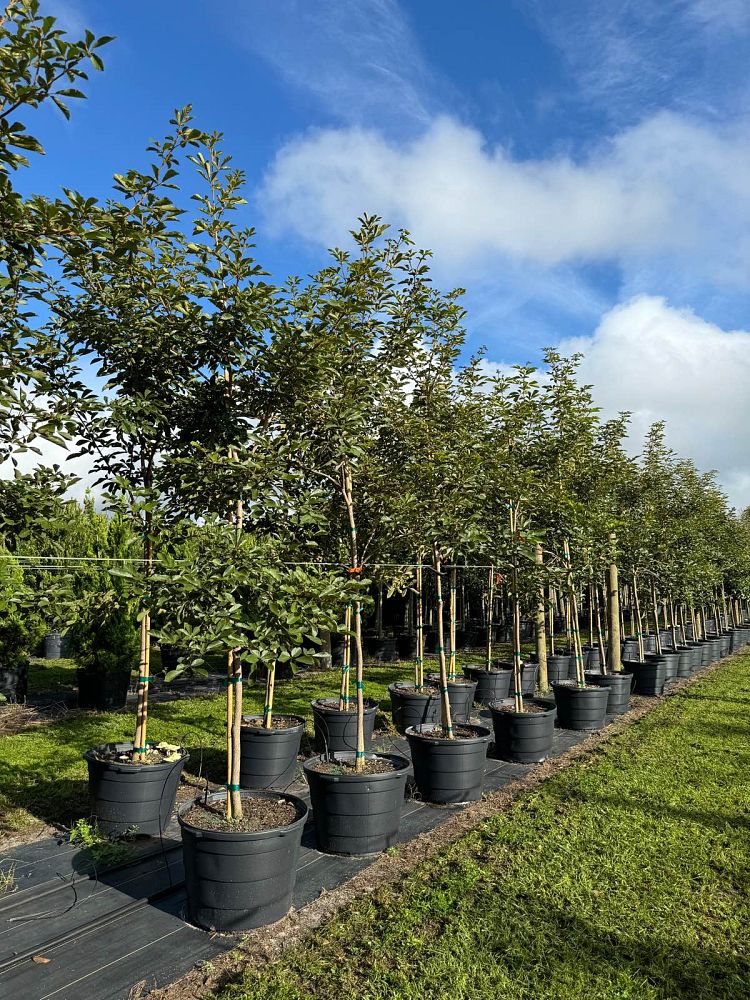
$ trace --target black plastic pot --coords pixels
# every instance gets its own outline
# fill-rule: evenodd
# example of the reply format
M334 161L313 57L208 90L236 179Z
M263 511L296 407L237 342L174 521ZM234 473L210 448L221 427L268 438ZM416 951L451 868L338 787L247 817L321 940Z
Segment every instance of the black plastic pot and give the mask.
M677 675L680 654L675 652L664 651L660 654L656 653L650 653L646 654L646 661L660 661L665 665L666 673L666 680L674 679Z
M693 652L691 648L686 646L684 647L678 646L679 660L678 658L677 678L686 678L691 676L693 671L692 662L693 664Z
M550 684L557 683L568 679L572 657L569 655L554 654L547 657L547 666L548 680Z
M313 711L314 733L314 746L318 753L356 751L357 741L357 711L340 711L338 707L338 698L326 698L311 702ZM378 703L371 699L365 699L364 729L365 749L369 749L371 745Z
M607 688L596 686L581 688L568 684L554 684L553 689L557 710L557 719L559 727L578 731L602 728L605 724L609 692Z
M477 685L477 681L466 678L455 681L448 681L448 695L451 711L452 722L467 722L471 716ZM429 683L439 688L440 680L440 674L428 673L425 678ZM441 711L438 707L438 716Z
M472 737L464 739L447 739L442 734L442 729L439 723L410 728L406 734L410 747L415 783L423 801L438 804L459 803L478 800L482 796L487 749L491 734L488 728L473 725L466 727L476 734Z
M240 760L240 784L242 789L254 789L285 788L295 780L298 771L297 759L305 726L305 719L298 716L289 716L296 721L291 727L280 729L267 729L257 725L243 725L240 730L241 755ZM243 722L250 722L262 718L255 716L243 716Z
M303 768L309 787L315 823L315 833L318 849L326 853L357 855L383 852L397 841L409 762L407 758L394 754L368 755L387 759L396 766L395 770L383 773L361 774L352 771L328 773L315 770L315 766L322 758L316 757L304 762ZM349 752L335 754L334 760L353 762L356 754Z
M702 646L700 642L689 642L689 649L691 661L691 675L696 673L700 669L702 660L703 650Z
M601 665L601 658L598 646L583 646L584 656L584 665L585 669L594 672L600 671Z
M106 835L123 835L132 831L139 835L159 836L165 830L173 809L181 772L190 755L183 751L179 761L145 765L104 761L97 757L95 751L132 752L133 743L114 743L102 745L86 752L83 757L88 763L89 789L92 814L96 817L100 831Z
M28 688L28 661L23 659L18 661L12 666L0 667L0 692L10 703L21 703L25 701Z
M369 657L379 662L394 662L398 660L398 655L396 637L388 636L379 637L375 636L366 638L366 650Z
M48 660L57 660L62 658L63 635L58 632L53 632L47 634L44 638L44 658Z
M650 696L656 696L661 694L666 680L666 665L663 661L655 660L640 661L634 660L623 661L623 668L634 675L634 692L641 695Z
M78 667L76 672L78 687L78 707L82 709L100 711L112 711L122 709L126 705L130 676L130 671L123 672L89 671Z
M606 674L591 672L586 672L585 677L587 684L594 684L607 688L609 695L606 712L611 715L623 714L628 710L633 682L633 677L632 673L619 672Z
M405 632L399 634L396 641L398 657L401 660L410 660L415 658L416 654L417 639L416 635Z
M388 689L390 694L393 722L398 732L404 734L407 728L425 723L437 721L440 713L440 700L438 690L432 687L426 688L421 692L403 689L413 689L414 683L405 681L392 683Z
M522 695L526 697L533 697L536 689L536 681L538 673L538 662L535 661L522 663ZM513 679L512 675L513 667L513 662L510 660L498 660L493 660L493 668L498 669L507 669L511 671L511 677L509 689L509 695L513 697Z
M728 633L723 633L720 637L720 656L725 657L730 654L731 646L731 641L730 637Z
M546 710L542 712L531 712L501 711L499 705L489 705L492 716L496 755L503 759L521 763L537 763L546 759L552 749L556 709L545 702L539 702Z
M193 805L192 801L180 808L178 820L181 828L187 899L187 915L191 923L210 931L243 931L267 925L281 919L291 907L300 843L309 809L301 798L284 793L256 791L240 793L244 802L256 798L284 798L297 808L297 819L288 826L257 832L224 832L196 827L182 817ZM226 791L207 796L209 802L225 801Z
M477 682L474 698L476 702L485 705L504 699L509 695L512 676L512 671L507 669L491 670L477 666L466 666L462 668L466 677Z

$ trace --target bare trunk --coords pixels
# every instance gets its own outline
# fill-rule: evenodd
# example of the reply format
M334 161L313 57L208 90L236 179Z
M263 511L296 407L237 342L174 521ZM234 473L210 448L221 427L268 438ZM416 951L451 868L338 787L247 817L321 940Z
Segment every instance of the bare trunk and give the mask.
M449 670L448 676L451 681L455 680L456 676L456 637L457 615L457 570L455 565L452 565L450 573L450 590L449 603L450 625L449 633L450 637Z
M494 583L495 571L494 565L490 567L488 585L487 618L486 660L486 669L490 670L492 661L492 649L493 643L492 634L493 620L494 598Z
M444 640L442 581L441 573L442 569L441 553L438 544L433 542L433 566L435 573L437 597L437 615L438 645L440 680L441 710L443 735L450 739L454 738L452 719L447 684L447 669Z
M424 631L423 608L423 585L422 554L420 551L417 556L416 583L417 592L416 605L416 650L415 673L415 685L417 690L421 690L424 684Z
M639 596L638 592L636 571L634 569L632 574L633 606L637 626L637 630L636 634L638 639L639 659L643 663L645 655L642 626L642 621Z
M351 659L352 603L348 601L345 611L345 623L344 621L345 632L343 644L341 680L339 702L339 710L342 711L348 710L350 698L349 692L350 688L350 675Z
M539 591L539 596L536 611L536 649L538 664L538 683L540 691L545 694L549 691L547 660L546 630L545 615L545 589L542 582ZM539 566L543 566L543 551L541 545L537 543L535 547L535 563Z
M356 770L360 772L364 771L365 761L364 714L364 697L363 688L364 658L362 640L362 618L361 601L357 600L354 604L354 628L356 663L357 730L356 755ZM350 574L358 576L361 571L358 561L358 551L356 521L353 500L353 484L351 470L345 465L342 469L342 494L346 507L350 533Z
M611 552L611 560L608 565L607 574L607 597L608 635L607 664L611 673L622 671L621 650L621 630L618 570L616 559L616 539L614 533L610 536Z
M550 653L553 657L555 654L555 593L554 588L551 584L548 591L549 595L549 603L550 645Z
M276 661L267 666L266 690L265 695L263 719L263 727L267 729L272 729L272 717L275 683Z
M523 695L523 666L521 656L520 625L520 606L518 590L517 543L518 530L517 517L517 511L515 506L511 501L510 508L510 527L513 550L512 573L512 593L511 597L512 609L513 678L515 712L524 712Z
M595 612L595 619L597 635L597 640L602 674L607 674L606 653L602 629L601 608L599 594L599 586L595 583L594 588Z
M655 641L657 654L661 655L663 651L660 636L660 627L658 613L658 607L655 581L652 578L651 585L652 604L655 624Z
M150 677L151 620L149 610L145 609L141 618L139 672L137 692L136 721L133 743L132 762L136 764L142 763L147 744L148 704ZM153 566L153 551L151 538L152 522L151 514L147 514L145 521L145 536L143 548L144 566L144 574L147 579L151 574Z

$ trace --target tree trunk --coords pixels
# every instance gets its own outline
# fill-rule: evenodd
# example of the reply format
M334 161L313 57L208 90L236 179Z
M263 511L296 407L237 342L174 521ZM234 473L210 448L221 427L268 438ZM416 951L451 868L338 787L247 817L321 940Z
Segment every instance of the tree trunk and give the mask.
M486 662L487 671L491 668L492 658L492 651L493 641L492 636L494 601L494 580L495 574L494 565L490 567L488 585L487 618Z
M438 646L440 677L441 708L443 735L450 739L454 738L453 728L447 683L447 669L445 653L443 614L442 579L441 575L442 565L440 549L437 543L433 543L433 566L435 573L437 597L437 614Z
M424 631L423 608L423 585L422 552L417 554L416 583L416 649L415 672L415 685L418 691L422 689L424 682Z
M456 654L457 598L457 570L455 564L451 566L450 577L450 588L449 603L450 625L449 633L450 637L449 671L448 676L451 681L455 680L456 674Z
M352 602L348 601L345 611L345 633L343 642L342 667L339 703L339 711L348 710L350 698L349 694L350 684L351 648L352 614Z
M545 695L549 690L547 663L547 654L545 612L545 591L544 584L540 583L536 613L536 649L538 664L538 682L540 691ZM535 563L539 566L543 566L543 552L542 547L538 542L535 546Z
M148 718L148 701L150 678L151 619L149 610L145 608L141 620L139 674L137 692L136 721L133 743L132 763L141 764L146 750ZM143 549L144 563L144 575L147 579L151 575L153 564L153 553L151 536L152 524L152 515L148 512L145 517L145 537Z
M611 556L607 571L607 600L608 632L607 665L611 673L622 672L621 649L620 611L618 569L615 557L616 553L616 537L610 534Z

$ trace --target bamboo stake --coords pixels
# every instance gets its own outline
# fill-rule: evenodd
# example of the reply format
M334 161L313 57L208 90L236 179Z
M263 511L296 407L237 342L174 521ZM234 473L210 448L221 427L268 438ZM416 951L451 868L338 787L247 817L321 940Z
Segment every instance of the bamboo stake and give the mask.
M275 684L276 661L274 660L272 664L267 666L266 690L265 695L263 725L267 729L272 729L272 714Z
M422 556L420 552L417 559L416 580L417 593L416 610L416 630L417 642L415 668L415 680L417 690L421 690L424 683L424 633L423 610L423 573L421 563Z
M352 602L350 601L346 604L344 625L345 631L343 646L341 680L339 702L339 711L348 711L350 699L349 691L350 687L351 645L352 617Z
M645 658L645 652L643 639L642 620L638 591L636 570L632 570L632 579L633 599L637 625L637 633L639 653L639 658L642 663Z
M361 601L357 600L354 605L354 622L356 665L357 731L355 770L360 773L364 771L366 759L364 729L364 679L364 659L362 639L362 614ZM350 533L350 573L358 576L361 569L358 563L357 533L353 499L353 483L351 469L345 464L342 468L342 493L347 511Z
M492 634L494 599L494 577L495 579L494 564L489 569L488 593L487 616L486 666L486 670L490 670L492 661Z
M607 569L607 598L606 605L608 621L608 632L607 665L611 673L622 672L621 649L621 613L619 595L618 567L616 561L616 537L613 532L609 537L611 550L609 563Z
M440 674L440 686L443 735L450 739L454 739L453 726L447 684L447 670L444 641L443 605L441 568L442 564L440 550L437 543L433 543L433 567L435 572L436 584L438 647Z
M606 654L602 629L601 609L598 584L594 586L595 609L595 619L597 635L597 640L600 658L601 670L603 674L607 674Z
M457 614L457 570L454 564L450 571L450 584L449 607L450 620L449 631L450 640L449 671L448 676L451 681L455 680L456 676L456 636Z
M545 618L545 591L544 584L540 583L536 613L536 649L538 665L538 685L541 693L547 693L549 689L547 658ZM543 551L541 546L538 542L535 546L535 563L539 566L543 566Z
M660 635L660 627L658 615L658 608L655 582L652 577L651 584L651 588L652 604L655 623L655 635L656 651L660 656L663 652Z
M514 705L515 711L520 713L524 712L523 696L523 683L520 634L520 605L518 589L517 543L518 529L518 516L515 504L511 501L509 509L510 530L513 548L512 571L512 593L511 597L512 605L513 678L514 692Z
M568 621L572 629L572 633L576 671L576 680L579 687L585 687L585 681L582 650L578 620L578 606L574 588L568 539L563 539L564 556L567 573L568 597Z
M550 652L551 656L555 656L555 595L554 586L550 583L548 594L549 592L549 603L550 607L549 611L550 633Z

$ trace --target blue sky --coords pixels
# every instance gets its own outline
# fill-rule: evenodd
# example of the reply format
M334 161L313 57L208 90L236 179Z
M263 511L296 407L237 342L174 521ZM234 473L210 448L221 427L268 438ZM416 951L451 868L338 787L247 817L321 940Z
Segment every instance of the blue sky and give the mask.
M750 367L750 73L750 6L746 0L534 0L263 0L96 2L92 0L51 0L46 6L73 30L85 26L118 37L105 51L106 72L91 76L88 101L76 107L70 123L44 110L36 127L48 151L23 180L32 189L53 194L63 182L88 194L106 195L112 172L142 163L147 139L162 133L173 107L192 102L199 126L224 131L228 149L249 177L247 219L258 227L259 258L277 279L317 268L330 244L344 243L357 215L367 210L412 230L417 241L434 249L437 280L467 288L469 345L485 344L493 363L537 362L542 346L556 344L585 350L584 372L605 411L631 409L637 434L656 416L668 418L672 444L705 467L716 467L736 503L750 503L750 448L733 429L750 411L744 398Z

